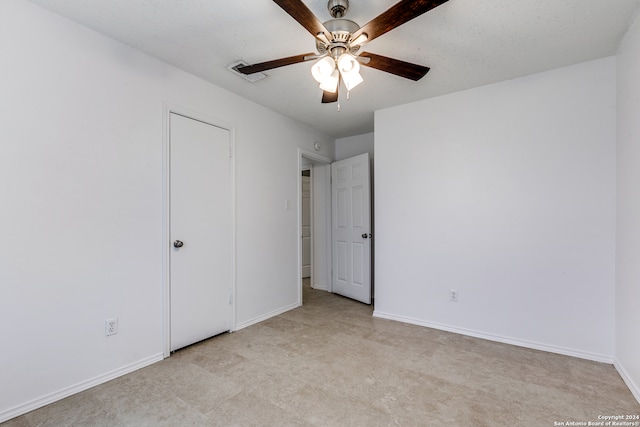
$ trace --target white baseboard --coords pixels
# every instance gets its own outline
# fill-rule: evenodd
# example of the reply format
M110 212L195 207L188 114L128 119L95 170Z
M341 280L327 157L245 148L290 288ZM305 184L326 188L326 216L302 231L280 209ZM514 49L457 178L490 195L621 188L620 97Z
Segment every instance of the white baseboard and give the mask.
M93 387L160 361L164 358L162 353L157 354L131 364L122 367L71 386L19 405L0 412L0 423L4 422L11 419L47 405L80 392L84 391Z
M313 289L318 290L329 292L329 288L327 284L323 283L314 283L312 287Z
M431 328L459 334L488 340L543 351L575 357L609 364L613 364L613 357L610 356L586 352L574 349L550 345L491 334L478 331L430 322L420 320L377 311L375 311L372 316Z
M297 308L302 305L298 303L295 303L288 306L278 309L266 314L243 322L236 324L235 331L237 331L250 326L261 322L268 319L284 313L293 309Z
M634 381L628 373L624 368L622 364L616 359L614 359L613 365L618 372L629 389L639 404L640 402L640 388Z

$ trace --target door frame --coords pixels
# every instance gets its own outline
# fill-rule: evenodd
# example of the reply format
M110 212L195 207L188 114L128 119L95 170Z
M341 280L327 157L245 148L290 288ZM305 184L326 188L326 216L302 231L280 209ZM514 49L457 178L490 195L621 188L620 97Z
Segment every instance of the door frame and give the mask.
M236 201L236 182L235 178L236 160L236 128L230 124L207 115L184 107L165 103L163 107L162 184L162 224L163 228L162 237L163 250L162 255L162 322L163 352L164 358L168 358L171 352L170 347L171 318L170 301L170 261L171 257L170 224L170 119L172 113L229 131L230 198L230 225L231 225L229 246L230 256L230 282L231 308L230 331L234 331L236 327Z
M298 159L297 176L296 181L298 186L297 197L297 215L298 219L297 226L297 240L298 244L297 257L298 305L302 305L302 181L300 178L303 167L303 158L311 160L315 163L319 163L325 165L330 165L332 161L330 158L317 153L300 148L298 148ZM331 227L326 227L327 257L326 273L328 278L331 278ZM331 214L331 197L330 176L329 176L326 190L324 206L329 219ZM315 264L312 259L312 279ZM327 291L331 292L331 280L328 281L329 290ZM311 232L314 233L313 227Z

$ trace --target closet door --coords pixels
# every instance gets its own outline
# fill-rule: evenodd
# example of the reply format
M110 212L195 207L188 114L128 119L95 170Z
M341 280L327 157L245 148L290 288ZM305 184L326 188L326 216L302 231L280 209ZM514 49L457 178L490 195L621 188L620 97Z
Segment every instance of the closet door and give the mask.
M232 309L231 304L231 222L230 131L219 127L173 113L170 116L170 230L170 347L172 351L229 330L231 326Z

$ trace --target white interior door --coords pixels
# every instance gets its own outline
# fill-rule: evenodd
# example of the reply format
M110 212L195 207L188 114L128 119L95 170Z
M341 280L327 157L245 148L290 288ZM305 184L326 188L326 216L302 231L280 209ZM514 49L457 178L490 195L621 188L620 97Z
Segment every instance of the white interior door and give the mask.
M230 251L231 245L230 190L230 131L171 112L170 119L170 242L171 246L170 263L170 347L172 351L229 330L232 316L231 297Z
M311 177L310 174L306 176L304 174L301 178L302 195L302 228L301 232L302 240L302 277L307 278L311 277L312 249L312 217L311 213L312 209L311 182ZM309 172L311 171L309 170L302 172Z
M332 222L333 292L369 304L371 303L371 239L369 154L365 153L351 158L332 163Z

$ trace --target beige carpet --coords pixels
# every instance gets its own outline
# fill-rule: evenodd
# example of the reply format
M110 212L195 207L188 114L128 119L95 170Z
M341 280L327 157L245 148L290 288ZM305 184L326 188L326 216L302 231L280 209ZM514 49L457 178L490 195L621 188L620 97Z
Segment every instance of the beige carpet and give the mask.
M609 365L491 342L372 317L371 307L305 286L303 307L232 334L225 334L177 352L169 359L7 422L2 426L380 426L552 426L574 421L597 422L599 415L640 414L640 407L613 367Z

